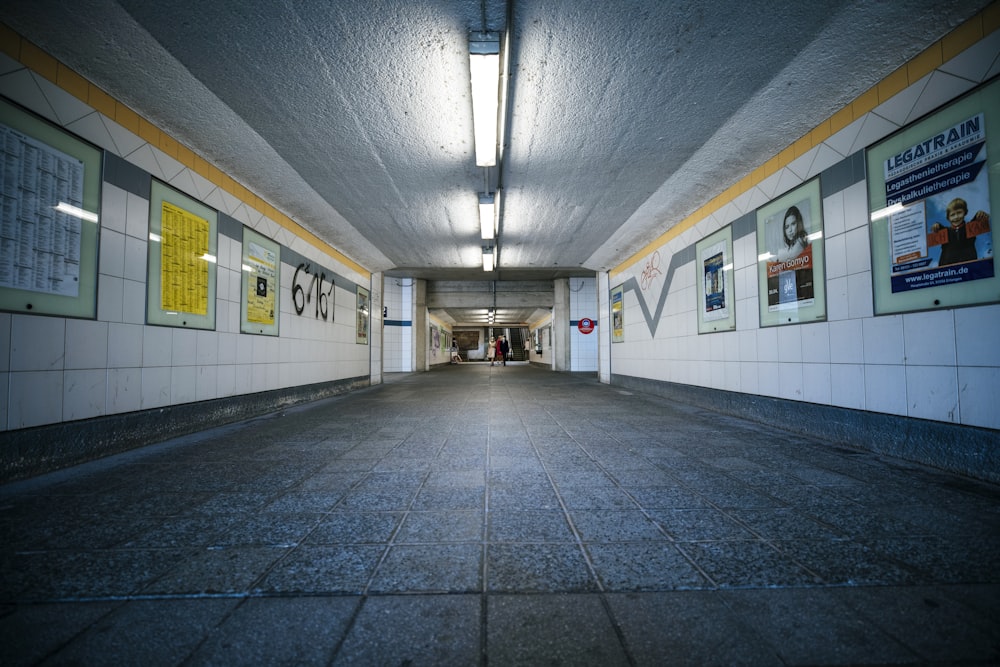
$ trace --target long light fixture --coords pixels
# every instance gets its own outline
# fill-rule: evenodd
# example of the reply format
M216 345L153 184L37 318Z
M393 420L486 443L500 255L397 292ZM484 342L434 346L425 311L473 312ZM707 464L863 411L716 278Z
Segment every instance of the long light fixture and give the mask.
M476 161L477 166L494 166L496 162L498 128L500 39L498 32L474 32L470 34L469 45Z
M484 240L492 240L495 236L495 232L496 198L494 194L487 194L479 193L479 214L481 230L481 238Z
M494 263L495 259L493 246L483 246L483 270L486 272L493 272L495 264Z

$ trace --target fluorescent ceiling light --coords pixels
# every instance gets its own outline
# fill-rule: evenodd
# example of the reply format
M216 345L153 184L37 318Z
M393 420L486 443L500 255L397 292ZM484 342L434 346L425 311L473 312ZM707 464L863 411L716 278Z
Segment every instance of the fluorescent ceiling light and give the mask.
M492 240L495 236L495 198L493 194L479 194L479 213L481 232L481 238L484 240Z
M483 246L483 271L490 272L494 270L495 265L494 261L495 259L492 246Z
M92 212L86 211L78 207L65 202L59 202L54 208L58 211L78 218L90 222L98 222L98 215Z
M470 35L469 46L476 161L476 166L494 166L496 162L497 132L499 99L499 34L495 32L475 32Z
M892 215L901 212L906 209L902 203L896 203L873 212L872 211L870 218L872 222Z

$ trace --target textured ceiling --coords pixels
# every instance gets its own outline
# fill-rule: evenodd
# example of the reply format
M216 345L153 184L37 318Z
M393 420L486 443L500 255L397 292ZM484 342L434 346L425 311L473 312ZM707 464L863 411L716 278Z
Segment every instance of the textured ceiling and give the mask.
M269 0L35 0L5 4L1 20L160 126L361 265L393 276L445 280L537 280L586 275L613 268L988 4L985 0L798 0L693 2L578 0L375 0L364 2ZM500 167L487 170L474 165L467 39L469 31L484 28L510 34L509 113ZM482 272L476 193L500 184L503 193L498 272Z

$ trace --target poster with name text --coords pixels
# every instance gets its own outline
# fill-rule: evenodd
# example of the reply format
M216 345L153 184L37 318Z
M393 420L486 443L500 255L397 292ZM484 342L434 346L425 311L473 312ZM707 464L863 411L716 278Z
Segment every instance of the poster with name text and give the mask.
M825 298L822 206L819 180L814 178L757 210L758 286L761 327L818 321L826 318L826 302Z

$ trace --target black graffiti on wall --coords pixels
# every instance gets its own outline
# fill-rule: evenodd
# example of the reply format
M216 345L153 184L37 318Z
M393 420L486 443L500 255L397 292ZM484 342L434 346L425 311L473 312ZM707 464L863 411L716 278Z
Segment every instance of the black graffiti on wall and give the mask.
M315 318L333 321L333 313L335 281L330 277L329 282L329 287L327 291L324 286L327 280L325 272L311 273L311 265L307 263L300 263L297 268L293 277L292 296L293 305L297 314L302 316L307 304L314 303ZM303 284L309 285L304 289Z

